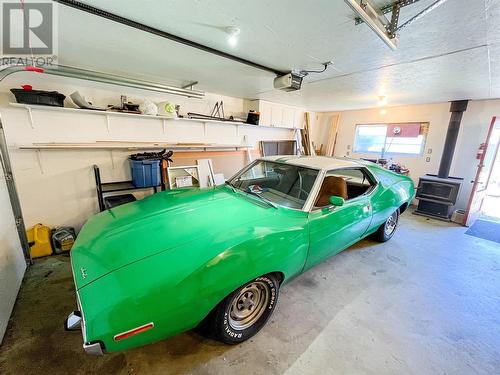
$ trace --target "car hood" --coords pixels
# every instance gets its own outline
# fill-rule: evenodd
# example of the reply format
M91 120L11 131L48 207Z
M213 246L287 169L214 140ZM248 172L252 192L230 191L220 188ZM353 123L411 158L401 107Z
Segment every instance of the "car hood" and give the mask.
M78 289L117 269L150 256L179 247L189 242L203 239L208 240L219 233L229 231L245 223L259 220L275 214L276 210L260 203L252 197L247 197L242 193L235 193L225 186L211 189L183 189L161 192L139 201L123 205L100 213L89 219L80 232L71 252L71 260L76 285ZM185 252L187 248L183 247L180 251ZM183 252L180 256L190 256Z

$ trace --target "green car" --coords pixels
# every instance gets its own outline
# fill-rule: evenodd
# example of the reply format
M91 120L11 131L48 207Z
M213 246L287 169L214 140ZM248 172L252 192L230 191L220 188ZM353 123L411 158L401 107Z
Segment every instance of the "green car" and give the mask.
M248 339L261 329L274 311L282 284L325 259L343 250L368 235L379 241L387 241L394 235L400 214L407 208L414 196L414 185L410 178L396 174L370 162L343 158L279 156L257 159L221 186L201 189L187 188L161 192L142 200L117 207L95 215L85 224L71 252L71 261L76 290L78 310L68 316L65 325L68 330L82 329L85 351L94 354L117 351L147 344L195 328L225 343L234 344Z

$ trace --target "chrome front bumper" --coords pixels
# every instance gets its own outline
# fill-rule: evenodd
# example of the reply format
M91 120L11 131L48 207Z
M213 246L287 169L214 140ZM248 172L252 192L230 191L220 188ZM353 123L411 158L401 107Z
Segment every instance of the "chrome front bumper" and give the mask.
M74 311L69 314L64 323L64 327L66 331L76 331L80 330L84 327L84 323L82 315L80 311ZM101 345L99 342L91 343L85 343L84 341L83 348L87 354L94 355L103 355L103 350Z
M102 348L101 344L98 342L90 344L83 344L83 348L87 354L100 356L104 354Z
M94 355L103 355L103 348L100 342L88 343L86 341L86 335L85 322L83 310L81 306L80 299L74 273L73 271L73 281L75 286L76 291L76 295L77 311L70 313L64 324L65 329L69 331L80 330L82 331L83 341L83 348L87 354ZM70 258L71 268L73 270L73 256Z
M81 330L82 318L82 316L80 311L73 311L73 312L69 314L64 323L64 327L66 331L74 331Z

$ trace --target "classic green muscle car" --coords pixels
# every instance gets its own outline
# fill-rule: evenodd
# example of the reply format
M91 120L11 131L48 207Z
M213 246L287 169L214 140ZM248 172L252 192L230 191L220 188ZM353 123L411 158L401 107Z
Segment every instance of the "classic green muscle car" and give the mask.
M68 330L82 329L85 351L95 354L118 351L154 342L196 327L212 337L229 344L242 342L257 333L266 323L276 306L280 289L288 280L369 235L380 241L387 241L394 235L400 214L407 208L414 196L414 185L410 178L396 174L370 162L343 158L278 156L258 159L231 178L224 185L211 188L186 188L161 192L142 200L117 207L95 215L83 227L71 253L71 261L76 290L78 309L69 315L64 324Z

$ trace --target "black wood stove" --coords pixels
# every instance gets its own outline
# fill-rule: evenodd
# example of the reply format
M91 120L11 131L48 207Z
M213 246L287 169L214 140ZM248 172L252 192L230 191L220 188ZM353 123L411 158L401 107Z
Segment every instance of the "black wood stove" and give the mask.
M468 100L451 102L450 112L451 116L447 132L443 153L440 164L439 171L437 175L428 174L424 176L420 177L417 189L416 197L419 201L417 209L414 213L420 215L442 219L449 220L455 208L463 178L450 177L449 173L459 131L463 112L467 110Z

